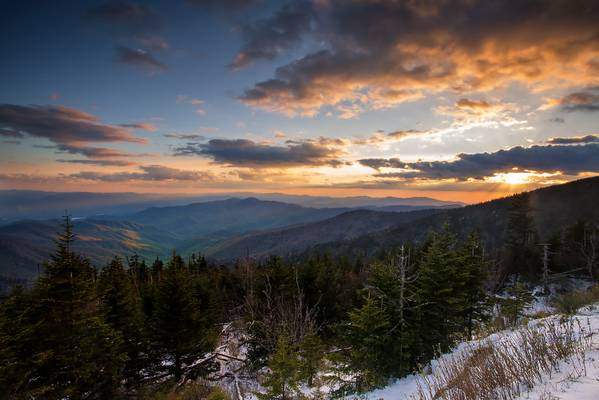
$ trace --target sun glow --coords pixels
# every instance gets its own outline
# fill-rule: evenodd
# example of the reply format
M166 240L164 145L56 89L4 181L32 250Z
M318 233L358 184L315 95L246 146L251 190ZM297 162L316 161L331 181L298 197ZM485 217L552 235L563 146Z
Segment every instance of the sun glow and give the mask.
M560 174L560 172L552 173L541 173L533 171L528 171L524 172L518 172L496 173L492 177L486 178L490 182L502 183L510 185L520 185L532 183L542 183L546 178L553 177Z

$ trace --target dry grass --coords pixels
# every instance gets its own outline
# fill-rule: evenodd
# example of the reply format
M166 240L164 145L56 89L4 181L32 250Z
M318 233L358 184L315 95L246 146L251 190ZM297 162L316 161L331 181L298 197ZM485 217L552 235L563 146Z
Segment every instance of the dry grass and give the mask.
M599 301L599 284L588 290L580 290L568 292L557 296L554 300L552 305L556 308L558 312L568 315L572 315L576 313L578 309L596 302Z
M432 374L423 376L419 381L417 394L411 396L410 400L431 400L435 399L452 400L509 400L517 397L531 388L545 376L558 372L561 361L568 360L570 368L570 379L586 375L585 352L591 347L592 337L590 326L581 324L578 319L544 321L534 327L523 327L495 342L487 341L477 345L470 345L466 350L440 358Z

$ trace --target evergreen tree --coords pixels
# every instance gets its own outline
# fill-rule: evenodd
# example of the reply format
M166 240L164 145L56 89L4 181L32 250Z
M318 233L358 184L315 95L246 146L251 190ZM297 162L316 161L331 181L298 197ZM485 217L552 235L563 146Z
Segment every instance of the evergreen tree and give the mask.
M74 235L68 215L64 223L64 232L56 242L57 248L50 261L44 265L44 274L38 281L32 293L31 306L31 315L27 318L33 324L25 327L24 340L30 344L31 357L20 362L25 362L28 373L18 388L18 393L29 397L49 399L90 399L111 397L118 386L120 373L127 356L120 352L122 340L103 320L95 295L93 277L94 272L88 261L73 253L72 246Z
M392 340L390 336L392 325L390 318L386 311L382 299L369 296L362 307L350 312L347 338L351 348L349 355L349 363L350 369L355 375L354 390L361 392L380 386L385 383L389 373L388 364L390 357L393 353L392 348Z
M530 205L530 199L528 194L520 194L522 195L514 196L508 214L508 223L505 241L505 245L507 253L508 273L522 274L529 279L535 279L538 275L540 263L539 251L536 245L537 238L534 221L532 217L532 209Z
M520 318L523 316L524 309L530 305L534 300L533 296L523 283L517 282L515 285L507 289L507 296L500 301L501 311L508 321L509 325L515 326Z
M486 276L484 268L485 264L482 245L477 234L474 233L469 236L467 240L460 250L461 258L459 272L462 282L463 289L461 291L463 302L462 308L465 328L468 339L471 339L477 321L483 321L488 318L490 304L484 286Z
M184 373L184 367L209 348L208 328L206 318L201 314L196 300L193 295L191 276L180 256L173 254L162 279L157 289L156 300L152 317L151 327L153 332L154 346L158 357L164 361L170 361L169 371L178 382Z
M124 370L124 377L129 385L137 383L141 378L140 373L149 362L145 356L144 339L142 335L140 306L132 281L132 277L124 268L120 260L116 257L109 265L102 270L98 280L98 292L101 303L101 308L105 321L117 332L122 336L123 340L121 351L129 357Z
M258 398L262 400L284 400L296 398L296 396L300 381L300 366L295 349L291 342L291 339L281 336L278 341L274 351L269 358L268 365L270 371L266 376L263 384L267 391L265 394L258 394Z
M5 399L27 398L26 389L30 375L30 363L36 338L31 335L34 324L31 313L31 296L20 285L5 299L0 304L0 361L0 398Z
M417 291L420 304L418 308L418 328L419 353L422 361L432 359L436 349L447 350L454 339L454 334L462 329L462 315L464 308L463 292L464 286L463 278L459 276L461 265L459 257L456 251L456 242L454 237L448 232L446 227L443 232L433 235L426 249L424 250L418 271L419 276Z
M321 340L317 334L314 332L305 336L300 344L299 349L300 358L299 361L300 379L305 382L309 387L313 386L314 378L321 369L323 362L323 358L324 346Z

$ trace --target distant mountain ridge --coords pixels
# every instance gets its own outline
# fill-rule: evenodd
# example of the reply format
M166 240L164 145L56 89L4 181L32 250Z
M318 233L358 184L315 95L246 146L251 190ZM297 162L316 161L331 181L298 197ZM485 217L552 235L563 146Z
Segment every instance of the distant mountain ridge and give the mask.
M440 209L427 209L418 211L388 212L360 209L344 213L324 220L271 230L252 232L225 240L203 250L210 257L222 260L229 260L243 256L247 254L259 257L270 255L284 255L304 250L319 244L352 239L370 232L374 232L440 212Z
M116 217L115 219L150 225L162 230L167 231L179 239L190 239L210 234L216 232L227 233L231 235L258 229L266 229L325 219L347 211L347 208L309 208L294 204L248 198L243 199L232 198L224 200L193 203L185 206L163 207L153 207L137 213Z
M393 197L375 198L364 196L341 198L321 196L311 196L289 195L277 193L232 193L213 195L168 194L120 193L68 192L54 192L23 190L0 190L0 223L13 222L22 219L52 219L64 214L65 210L75 217L89 217L93 218L105 215L121 215L139 212L151 207L183 206L193 203L225 200L231 198L241 198L254 197L260 200L284 202L312 208L352 208L363 207L408 206L428 207L459 206L464 204L459 202L450 202L421 197L415 198L397 198Z
M184 255L194 251L201 251L216 259L230 261L247 254L259 257L274 254L286 256L298 255L307 250L348 255L366 255L397 246L408 241L423 241L430 231L439 230L447 223L458 236L463 237L474 230L479 231L486 246L496 248L502 245L507 223L507 211L518 195L469 206L447 209L448 205L432 209L418 210L418 206L363 207L359 210L348 208L312 208L294 204L250 198L238 198L189 204L184 206L153 207L126 215L75 220L75 230L81 239L75 248L101 268L114 255L125 256L137 253L149 260L158 255L165 256L175 248ZM535 190L528 193L533 211L533 216L542 241L558 230L581 219L599 222L599 176ZM30 275L35 273L37 263L46 259L52 248L52 239L59 228L59 220L41 221L28 220L0 226L0 275Z

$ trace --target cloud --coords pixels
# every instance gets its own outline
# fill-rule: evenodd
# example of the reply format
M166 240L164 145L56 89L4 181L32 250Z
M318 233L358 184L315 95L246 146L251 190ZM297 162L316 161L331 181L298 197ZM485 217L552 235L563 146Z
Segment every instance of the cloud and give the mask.
M599 111L599 88L591 88L587 91L571 93L561 98L555 98L547 99L547 102L539 108L543 110L559 106L563 110L567 112L584 111L590 112L595 111Z
M197 155L210 158L216 163L232 166L239 166L259 168L272 167L321 166L327 165L336 167L346 163L338 158L344 154L340 147L346 144L342 139L319 138L297 141L291 140L287 141L285 146L276 146L259 143L246 139L214 139L202 144L190 144L174 149L175 155Z
M127 128L138 129L144 130L146 131L153 132L157 130L156 126L150 123L146 123L142 122L140 123L129 123L119 124L119 126Z
M163 26L162 18L151 8L143 4L130 3L125 1L114 0L116 1L110 1L96 7L89 9L87 13L88 18L110 25L117 33L133 35L159 31Z
M304 39L308 33L319 42L319 49L278 68L271 78L258 82L239 96L241 101L251 106L292 115L315 115L325 107L335 107L346 103L357 104L359 110L390 107L412 99L412 97L384 98L382 92L410 93L417 97L426 93L487 91L517 82L534 89L554 87L559 76L560 84L582 84L594 81L593 66L599 56L597 41L599 37L599 7L594 0L539 2L535 0L510 1L456 0L419 2L415 1L328 0L313 2L316 11L310 13L310 30L297 33ZM275 29L278 23L276 11L269 20ZM277 54L289 46L275 47ZM268 58L275 53L271 52L263 56ZM277 35L270 35L275 42Z
M261 1L262 0L185 0L189 4L206 10L213 11L223 11L229 13L235 13L245 9Z
M151 75L160 72L167 70L167 66L155 58L149 51L162 51L169 48L169 42L161 35L164 26L162 18L150 6L120 0L110 1L88 10L87 16L91 21L98 22L107 27L121 44L116 47L116 61L138 67ZM122 45L122 42L136 45L135 49Z
M563 145L572 144L582 144L595 143L599 143L599 135L585 135L587 136L575 137L559 137L551 138L546 142L553 144L559 144Z
M101 123L97 117L76 109L59 106L23 106L8 104L0 104L0 136L23 137L25 133L30 136L45 138L57 144L74 146L92 142L119 142L146 143L145 139L134 136L127 128Z
M94 159L100 159L124 157L140 157L151 156L151 154L143 153L134 153L124 152L119 150L101 147L93 147L76 145L58 144L59 145L48 147L51 148L56 148L61 153L78 154Z
M431 134L435 132L434 130L424 131L426 130L420 130L411 129L407 130L399 130L386 133L380 130L376 132L369 137L365 139L354 139L351 143L358 145L364 145L369 144L373 145L391 142L400 141L407 138L414 137L423 136Z
M451 126L452 130L465 130L477 127L487 127L510 126L527 123L527 121L515 119L513 115L518 110L514 104L497 102L493 103L483 100L473 100L466 98L461 98L451 106L440 106L434 109L437 114L452 116L453 120Z
M158 165L148 165L138 167L142 172L129 172L101 173L88 171L84 171L69 175L70 178L88 180L93 180L109 182L120 182L133 180L152 181L196 181L200 182L207 181L211 181L215 178L213 174L207 171L202 171L184 170Z
M311 2L303 1L297 1L285 5L271 16L246 25L242 29L242 34L244 41L241 49L237 54L234 60L228 67L232 69L237 69L245 67L258 60L271 60L300 42L302 35L310 30L311 10Z
M64 163L81 164L89 165L106 166L131 166L136 164L134 163L123 160L101 160L79 159L57 159L56 162Z
M152 75L156 73L163 72L168 69L166 65L157 60L148 52L141 49L133 49L119 45L116 49L116 57L118 62L134 66L143 70Z
M560 172L567 175L577 175L584 172L599 172L599 144L589 144L578 146L534 146L526 148L520 146L491 153L459 154L454 161L430 161L404 162L396 158L388 159L368 159L358 160L360 164L379 170L383 168L400 169L389 173L379 173L374 176L381 177L427 179L455 179L459 180L476 179L492 176L496 173L513 171L515 167L519 170L549 172Z
M163 135L166 136L164 137L184 140L205 140L205 137L201 135L197 134L176 133L171 133Z

